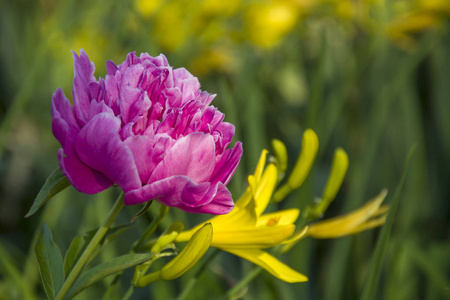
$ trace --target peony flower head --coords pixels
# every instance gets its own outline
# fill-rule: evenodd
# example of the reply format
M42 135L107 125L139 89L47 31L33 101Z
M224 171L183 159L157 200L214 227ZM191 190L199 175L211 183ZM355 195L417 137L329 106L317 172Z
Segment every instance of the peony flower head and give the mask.
M242 144L238 141L233 148L227 149L234 134L234 125L222 121L225 115L209 104L215 96L200 90L200 82L184 68L172 69L164 55L153 57L146 53L136 56L134 52L128 54L126 60L117 66L109 60L106 65L107 75L97 80L94 76L94 65L89 59L85 52L81 50L80 57L74 52L73 107L60 88L52 96L52 131L62 147L58 152L59 165L65 176L77 190L90 194L98 193L116 183L125 193L124 203L129 205L142 203L154 199L165 205L196 213L225 214L232 210L234 204L230 193L226 187L237 167L242 153Z

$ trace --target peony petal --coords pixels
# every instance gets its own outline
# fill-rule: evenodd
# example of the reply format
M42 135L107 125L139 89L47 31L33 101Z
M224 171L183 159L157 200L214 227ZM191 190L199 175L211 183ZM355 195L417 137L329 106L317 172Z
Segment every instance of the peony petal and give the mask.
M93 101L90 103L89 112L89 118L88 120L92 119L92 118L101 113L105 112L113 115L114 114L113 110L104 103L104 101L96 102L98 101Z
M52 132L63 148L67 147L66 146L66 140L68 139L73 141L78 133L80 129L74 115L74 112L70 102L65 96L60 87L55 92L52 97L51 107L52 121Z
M121 89L120 100L121 100L120 105L121 114L123 122L126 124L130 122L135 122L138 116L142 115L147 112L151 105L150 99L148 98L147 94L138 88L134 88L127 85L122 91Z
M89 82L96 81L94 75L95 67L93 63L89 61L87 54L82 50L80 50L80 57L73 51L74 67L73 94L74 108L76 116L82 127L88 120L89 106L91 101L89 87Z
M108 188L114 184L102 174L88 167L81 162L75 154L72 154L66 157L64 156L62 148L58 150L58 158L60 167L62 171L65 176L69 181L78 191L89 194L93 194L98 193Z
M172 148L168 150L162 162L155 169L150 179L150 183L156 181L176 175L184 175L190 178L197 183L208 181L215 167L215 155L214 142L212 136L201 133L194 133L181 138L174 144Z
M156 165L159 161L155 163L153 161L152 152L155 142L155 137L152 135L141 135L136 136L131 136L124 141L125 143L132 153L137 167L141 182L146 184L152 172Z
M75 148L80 160L88 166L102 173L109 179L120 186L126 192L132 189L140 188L141 184L132 153L120 138L118 132L120 128L120 120L113 115L108 113L100 113L93 118L80 132L77 138Z
M203 213L219 215L224 215L230 213L234 207L234 203L231 194L228 190L222 183L218 183L216 188L211 188L210 191L215 190L214 195L209 195L209 192L202 200L203 203L208 202L208 203L196 208L195 207L195 211L188 208L183 208L186 212Z
M258 249L232 249L224 248L223 250L243 258L261 267L277 278L286 282L292 283L297 282L303 282L308 281L308 278L304 275L294 270L266 252Z
M227 149L223 154L220 160L216 165L213 173L210 180L212 183L219 182L223 182L226 186L231 179L235 172L240 161L243 151L241 142L237 142L233 149Z
M191 100L195 99L198 93L200 88L200 84L197 78L195 77L188 71L184 68L180 68L173 70L174 85L180 89L182 93L182 104L183 104Z
M108 75L114 76L118 70L118 68L115 63L110 60L109 59L106 63L106 67Z
M197 203L201 203L201 201L208 191L210 184L206 182L206 183L197 184L188 177L186 176L173 176L146 185L140 188L130 191L125 194L124 203L127 205L132 205L141 203L155 199L167 206L183 208L181 207L187 207L194 208L198 206Z
M174 142L168 135L137 135L137 136L131 135L124 141L125 143L132 153L137 167L142 184L146 184L155 168L162 160L166 151L171 148Z

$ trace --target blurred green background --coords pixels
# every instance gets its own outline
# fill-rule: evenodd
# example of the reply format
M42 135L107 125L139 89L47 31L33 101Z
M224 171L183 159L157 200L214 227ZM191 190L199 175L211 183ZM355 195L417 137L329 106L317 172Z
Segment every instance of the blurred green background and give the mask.
M358 207L385 187L391 192L387 199L389 203L402 174L407 152L416 145L383 266L377 299L447 299L450 294L450 8L449 0L278 0L256 1L238 0L116 1L0 0L0 299L23 299L24 284L37 299L45 298L32 248L35 232L43 219L51 229L55 240L64 252L75 234L97 227L112 205L111 199L118 191L112 190L96 195L83 195L70 188L48 202L43 210L28 219L24 217L45 179L57 165L56 153L59 145L51 132L50 102L52 93L60 86L71 99L73 72L71 50L84 49L95 64L97 77L106 75L105 63L108 59L120 64L129 51L146 52L154 56L164 52L173 67L185 67L200 79L202 89L218 95L213 104L226 114L226 120L236 125L236 139L244 142L244 155L237 173L229 186L236 199L245 188L247 175L252 172L262 148L270 149L270 141L276 137L288 146L291 168L300 148L301 136L306 128L311 128L319 135L320 149L315 165L304 186L277 206L281 208L305 206L321 193L327 178L335 148L341 146L349 153L350 162L349 171L337 198L326 213L326 218L347 212ZM285 284L263 272L249 287L244 299L358 299L362 291L379 231L374 230L338 240L305 240L280 259L309 277L309 283ZM252 269L252 265L223 252L202 276L201 288L195 289L191 299L208 299L218 297ZM186 282L187 275L173 282L154 284L135 293L133 299L167 299L176 296ZM103 260L125 252L130 244L145 227L147 216L133 224L129 234L105 250ZM165 224L177 219L192 225L205 217L172 210ZM105 283L99 283L80 294L79 299L101 298ZM118 219L126 224L141 207L127 207Z

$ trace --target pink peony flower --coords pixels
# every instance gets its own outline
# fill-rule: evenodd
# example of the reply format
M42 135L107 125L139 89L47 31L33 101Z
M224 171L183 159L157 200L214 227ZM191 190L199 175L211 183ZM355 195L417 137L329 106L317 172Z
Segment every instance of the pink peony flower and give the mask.
M154 58L145 52L138 57L133 52L128 54L126 60L118 66L109 60L106 65L107 73L105 79L94 77L94 65L89 59L83 50L79 56L74 52L73 107L60 88L52 96L52 131L62 147L58 152L59 163L63 173L77 190L90 194L97 193L115 184L121 187L125 193L124 203L129 205L142 203L154 199L165 205L179 208L188 212L218 214L225 214L232 210L234 204L230 193L226 187L238 165L242 154L242 144L238 141L233 148L227 149L234 134L234 125L222 121L225 115L209 104L215 96L200 90L199 81L184 68L173 69L162 54Z

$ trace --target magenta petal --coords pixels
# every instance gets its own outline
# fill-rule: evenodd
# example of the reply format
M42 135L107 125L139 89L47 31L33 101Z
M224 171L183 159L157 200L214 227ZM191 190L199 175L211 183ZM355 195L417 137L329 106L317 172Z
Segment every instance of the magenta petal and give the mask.
M216 214L214 215L226 214L230 212L234 208L234 204L231 193L228 190L220 181L217 185L217 190L212 200L207 204L196 208L191 210L190 208L182 208L188 212L199 213Z
M106 63L107 74L112 76L115 75L115 74L118 70L118 68L115 63L110 60L109 59Z
M151 182L177 175L184 175L190 177L194 182L199 183L209 180L215 166L215 150L214 141L211 135L200 133L194 133L181 138L168 150L162 162L155 169L150 179Z
M210 179L212 183L218 182L222 182L223 184L227 185L231 178L235 172L240 161L243 151L241 142L237 142L233 149L227 149L223 154L220 160L216 165L216 167Z
M93 118L79 133L75 145L76 151L81 161L90 167L104 174L110 180L117 184L126 192L133 189L139 188L141 184L132 153L120 138L118 132L120 128L120 120L113 115L108 113L100 113Z
M125 143L132 153L134 157L135 163L137 167L141 182L146 184L152 172L156 165L160 161L154 161L154 158L152 154L155 143L155 137L152 135L143 135L141 136L131 136L124 141Z
M66 140L74 140L76 136L80 129L75 119L74 112L70 102L65 96L60 87L55 92L52 97L51 109L52 117L52 132L63 148L67 147L66 146Z
M141 188L127 192L125 195L124 203L128 205L132 205L141 203L155 199L167 206L176 207L188 206L194 209L201 201L208 191L210 184L206 183L197 184L188 177L186 176L173 176L146 185Z
M94 76L95 67L93 63L89 61L87 54L81 49L79 57L75 52L73 52L74 66L73 96L75 114L81 123L80 125L84 125L88 119L89 107L91 99L90 98L89 83L96 80Z
M82 163L74 154L69 156L65 157L62 149L59 149L58 154L58 158L60 167L63 173L69 181L78 191L89 194L94 194L102 191L108 188L114 184L110 180L100 173L96 171L91 169Z

